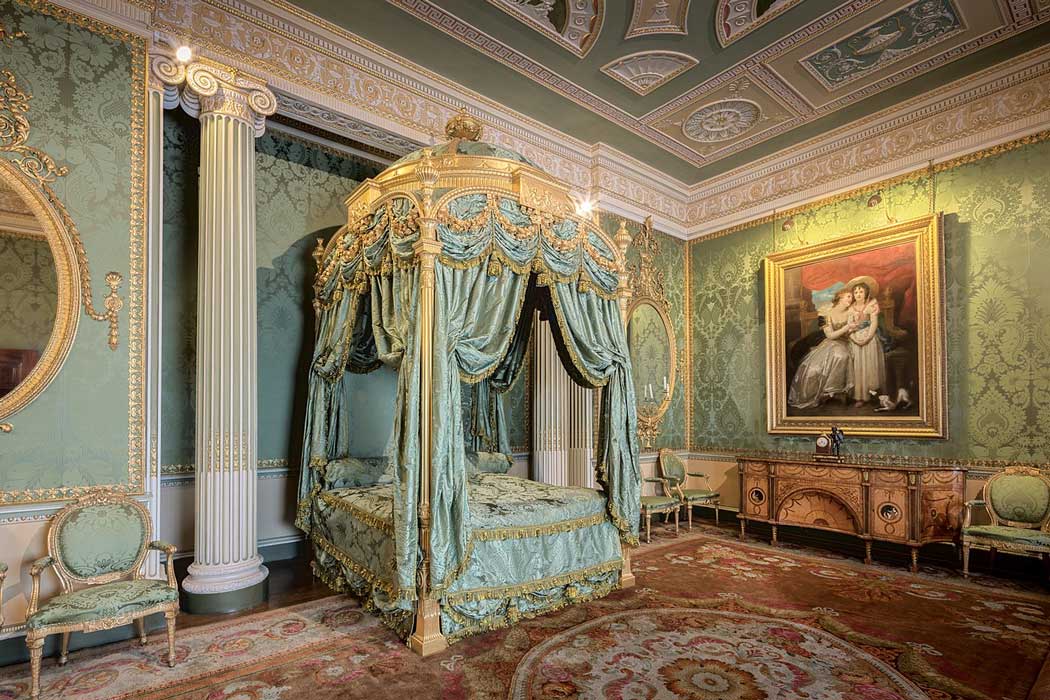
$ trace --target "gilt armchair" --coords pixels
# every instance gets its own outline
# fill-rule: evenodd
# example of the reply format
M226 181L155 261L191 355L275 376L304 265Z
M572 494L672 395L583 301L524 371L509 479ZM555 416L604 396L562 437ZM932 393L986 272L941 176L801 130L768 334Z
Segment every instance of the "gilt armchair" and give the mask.
M676 498L681 506L686 507L688 528L692 530L692 509L693 505L710 506L714 508L716 525L719 523L719 516L720 496L718 492L711 489L707 475L699 472L688 472L683 461L674 451L665 448L660 450L658 454L658 463L661 474L665 480L665 495ZM705 489L692 489L684 488L688 477L695 477L704 479Z
M140 503L124 495L105 492L94 492L68 505L56 514L48 532L48 555L34 562L31 568L32 588L26 623L26 640L31 660L31 698L40 696L40 670L45 638L52 634L62 634L59 666L67 663L69 637L72 632L90 632L109 629L135 622L141 644L146 644L145 617L161 612L166 617L169 667L175 664L175 620L179 609L178 589L173 566L174 545L151 540L152 530L149 514ZM167 581L142 578L142 564L149 549L167 553ZM62 593L40 603L41 574L50 568L58 578Z
M677 537L679 530L679 516L680 504L677 498L665 495L641 495L641 515L645 518L646 532L646 542L651 544L651 519L653 514L663 514L665 525L670 514L674 513L675 523L675 533ZM665 479L657 477L645 477L642 482L661 484L666 494L668 487Z
M1050 555L1050 478L1035 468L1017 466L1007 468L991 477L984 485L980 499L967 502L962 531L963 574L969 576L969 557L971 546L987 547L993 559L998 550L1028 554L1040 554L1045 561ZM985 508L991 524L972 525L973 509L976 505Z

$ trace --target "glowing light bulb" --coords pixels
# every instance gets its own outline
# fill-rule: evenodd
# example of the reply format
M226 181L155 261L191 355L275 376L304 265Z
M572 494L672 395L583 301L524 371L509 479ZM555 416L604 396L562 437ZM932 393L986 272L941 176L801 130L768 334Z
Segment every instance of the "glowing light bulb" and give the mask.
M590 215L593 210L593 203L589 199L585 199L577 205L577 214L581 216L586 216Z
M182 63L186 63L190 61L192 57L192 51L189 46L184 45L177 48L175 56L178 61Z

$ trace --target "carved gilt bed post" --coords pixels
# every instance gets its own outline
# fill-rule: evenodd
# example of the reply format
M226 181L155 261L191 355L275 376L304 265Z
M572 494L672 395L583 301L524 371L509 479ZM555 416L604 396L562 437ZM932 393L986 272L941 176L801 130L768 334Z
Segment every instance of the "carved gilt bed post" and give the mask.
M614 241L620 253L619 286L619 304L622 321L626 329L628 319L627 315L633 293L627 268L627 251L632 240L630 234L627 230L625 220L621 219L616 233L614 237ZM630 546L623 542L623 568L621 572L621 588L629 588L634 586L636 581L631 566L631 559Z
M410 648L423 657L442 651L448 646L440 625L440 608L437 601L429 597L430 585L430 498L432 455L433 372L435 283L435 261L443 246L437 238L437 220L434 215L433 191L439 175L428 148L414 171L421 186L421 215L419 219L420 235L414 246L414 250L420 270L420 283L418 307L418 331L420 335L420 352L418 357L420 376L420 478L418 508L419 541L422 551L422 558L417 573L417 600L414 630L409 642Z

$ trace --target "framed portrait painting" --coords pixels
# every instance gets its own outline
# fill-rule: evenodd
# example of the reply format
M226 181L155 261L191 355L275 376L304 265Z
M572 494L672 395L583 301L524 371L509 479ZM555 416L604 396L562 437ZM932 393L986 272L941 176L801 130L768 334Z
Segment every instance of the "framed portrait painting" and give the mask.
M947 438L943 280L943 245L940 213L875 230L765 257L767 412L769 433L817 434L836 424L848 435Z

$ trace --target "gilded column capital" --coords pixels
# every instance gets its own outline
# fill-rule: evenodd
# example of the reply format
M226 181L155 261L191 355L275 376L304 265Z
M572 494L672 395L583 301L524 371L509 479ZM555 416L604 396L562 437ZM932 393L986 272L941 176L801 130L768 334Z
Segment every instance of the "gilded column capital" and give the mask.
M269 90L265 81L235 69L207 59L199 58L185 65L165 53L151 54L150 67L151 88L164 90L165 108L172 108L178 104L191 116L223 115L242 120L253 127L256 136L261 136L265 128L265 119L277 110L277 101L273 92Z

